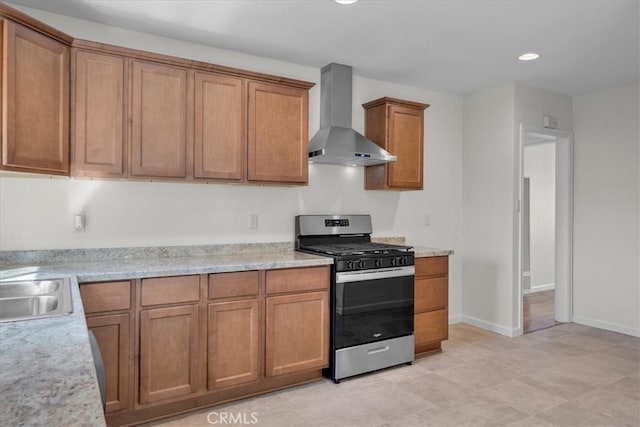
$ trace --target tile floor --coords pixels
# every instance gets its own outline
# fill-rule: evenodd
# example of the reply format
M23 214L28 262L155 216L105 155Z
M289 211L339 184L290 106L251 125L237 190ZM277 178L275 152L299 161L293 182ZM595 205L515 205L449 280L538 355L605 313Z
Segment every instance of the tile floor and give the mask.
M158 422L153 426L192 427L217 425L287 426L480 426L640 426L640 339L576 324L568 323L515 338L508 338L467 325L459 324L450 326L450 339L444 343L442 353L418 359L412 366L401 366L347 380L338 385L326 380L216 407ZM227 423L231 417L236 417L238 424Z

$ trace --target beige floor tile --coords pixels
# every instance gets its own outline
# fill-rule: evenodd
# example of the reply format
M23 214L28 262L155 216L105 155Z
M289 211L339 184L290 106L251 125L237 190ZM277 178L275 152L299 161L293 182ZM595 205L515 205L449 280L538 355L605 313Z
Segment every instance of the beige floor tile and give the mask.
M601 389L598 389L587 393L573 400L578 405L590 411L605 415L630 426L640 426L640 404L637 400L618 395Z
M514 407L520 411L532 415L550 409L563 403L567 402L567 399L551 393L538 387L523 382L516 379L483 390L483 395L487 396L495 400Z
M554 339L564 344L573 345L571 346L577 347L586 351L596 351L605 350L611 346L611 344L598 338L591 337L584 334L576 333L572 333L563 335Z
M434 409L438 407L430 402L426 401L423 397L416 394L399 385L390 384L390 385L383 384L378 387L369 389L363 393L359 393L358 401L367 408L369 412L378 416L389 422L401 417L411 414L416 413L428 408Z
M545 352L536 350L534 347L527 349L518 349L507 352L503 352L493 358L487 360L484 362L500 370L506 370L515 374L524 374L541 370L541 369L550 368L558 363L559 357L563 360L567 357L558 355L553 356Z
M550 423L555 426L562 427L579 427L583 426L588 427L609 427L624 426L625 424L615 420L608 416L593 412L584 408L573 402L568 402L537 415L537 417L542 419Z
M443 345L443 349L447 354L450 357L466 362L490 359L496 356L499 350L491 350L485 347L474 344L450 344L446 345Z
M428 370L421 365L419 360L412 365L401 365L382 370L376 373L375 372L376 377L383 379L388 382L393 383L401 383L407 380L425 375L429 372Z
M473 389L478 390L493 386L517 377L517 375L507 370L497 368L489 363L482 361L473 361L451 368L440 370L437 374L453 382Z
M552 328L550 329L556 329L556 333L564 332L577 333L587 331L594 328L592 328L588 326L570 322L568 323L563 323Z
M419 358L414 362L414 366L415 366L420 370L424 371L425 375L427 373L439 372L438 371L449 368L458 366L465 363L465 362L459 359L454 358L450 356L447 353L444 352L436 354Z
M588 328L578 333L580 334L601 340L610 344L618 344L633 343L635 337L631 337L623 334L596 328Z
M470 343L487 340L492 338L497 335L497 334L467 325L463 324L457 324L451 326L449 330L449 342L459 342Z
M607 356L601 354L596 356L588 355L567 360L559 361L551 370L556 372L559 375L572 377L592 386L605 386L613 383L623 378L625 375L619 372L622 366L615 369L611 369L610 365L615 362L609 361ZM630 372L627 368L626 372Z
M428 409L415 413L400 417L386 424L387 426L394 427L413 427L436 426L447 426L460 425L464 420L461 418L457 419L456 415L444 409L439 408L435 409Z
M511 406L498 401L484 395L477 395L471 398L459 401L453 406L447 409L451 413L455 413L464 425L502 425L521 420L526 419L529 415Z
M625 377L620 380L603 388L606 390L635 400L640 402L640 381L636 378L629 377Z
M583 380L583 378L572 375L562 370L554 368L549 368L525 374L519 380L531 386L539 388L549 393L569 399L579 396L596 388Z
M452 381L437 374L428 374L428 375L418 378L409 381L402 385L405 389L421 397L427 401L441 408L446 408L455 405L458 401L472 398L478 393L470 387Z
M640 349L635 348L624 344L620 344L611 347L605 351L608 355L621 358L638 363L640 363Z
M640 360L636 361L633 361L612 355L609 350L601 352L600 354L591 354L581 357L581 361L591 366L595 369L600 369L608 371L612 371L626 376L638 371L640 368Z
M257 427L371 426L375 427L512 425L517 427L574 426L584 425L591 427L627 425L640 427L633 405L640 406L640 339L570 323L515 338L508 338L467 325L451 325L450 341L443 343L443 352L417 359L412 366L401 366L344 380L338 385L327 379L313 383L202 410L186 415L171 418L151 425L173 427L204 427L212 425L206 419L224 413L238 421L251 421L252 412L258 419Z
M373 426L382 425L388 421L371 412L362 402L359 395L355 394L348 399L338 397L334 397L329 399L320 400L314 405L310 405L300 410L305 421L311 425L324 427L329 426Z
M554 425L536 416L531 416L524 419L509 423L505 424L506 426L513 427L549 427Z

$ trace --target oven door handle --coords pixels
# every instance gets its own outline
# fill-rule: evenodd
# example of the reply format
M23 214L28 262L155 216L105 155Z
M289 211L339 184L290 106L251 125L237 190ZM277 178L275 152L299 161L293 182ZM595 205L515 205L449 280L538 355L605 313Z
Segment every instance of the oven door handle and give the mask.
M402 267L385 269L369 270L353 272L342 272L336 274L336 283L341 283L363 281L399 277L415 275L415 266L406 266Z

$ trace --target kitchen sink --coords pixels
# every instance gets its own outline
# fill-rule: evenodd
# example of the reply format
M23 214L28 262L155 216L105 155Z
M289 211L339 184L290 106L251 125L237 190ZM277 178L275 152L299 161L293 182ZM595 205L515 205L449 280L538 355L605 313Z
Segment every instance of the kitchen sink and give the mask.
M44 280L40 281L36 281L14 282L3 284L0 281L0 298L7 298L16 297L57 293L61 286L61 281L57 280Z
M40 280L13 282L0 282L0 322L5 322L63 315L72 312L71 288L69 279L59 279L55 280Z

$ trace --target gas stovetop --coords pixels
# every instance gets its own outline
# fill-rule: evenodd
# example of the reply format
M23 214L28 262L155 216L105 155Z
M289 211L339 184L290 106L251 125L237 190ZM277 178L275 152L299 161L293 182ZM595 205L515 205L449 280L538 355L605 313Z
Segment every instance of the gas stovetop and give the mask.
M362 242L360 243L338 244L324 244L304 246L300 246L300 249L313 252L335 256L367 255L386 254L397 254L410 251L413 247L406 246L369 242Z
M335 258L334 269L337 272L391 268L414 265L414 254L410 246L371 242L372 225L370 215L301 215L296 217L295 223L296 235L296 249L305 252L329 256Z

